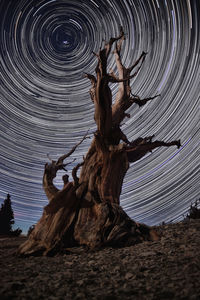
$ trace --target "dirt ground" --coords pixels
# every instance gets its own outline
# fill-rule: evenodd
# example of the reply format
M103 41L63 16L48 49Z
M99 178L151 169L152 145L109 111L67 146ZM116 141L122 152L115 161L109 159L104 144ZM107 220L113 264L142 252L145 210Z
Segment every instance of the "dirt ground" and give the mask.
M17 248L27 237L9 238L0 238L0 299L30 299L130 299L186 299L200 299L200 220L192 220L190 221L156 227L160 235L160 240L156 242L145 242L134 246L117 249L107 248L91 252L81 248L75 248L66 251L65 255L58 255L54 257L30 257L24 258L15 256L15 252Z

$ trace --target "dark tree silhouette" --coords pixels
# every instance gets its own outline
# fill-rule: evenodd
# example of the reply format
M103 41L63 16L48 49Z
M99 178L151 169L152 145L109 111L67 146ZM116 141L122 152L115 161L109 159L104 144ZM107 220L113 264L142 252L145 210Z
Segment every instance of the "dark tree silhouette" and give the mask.
M12 231L12 226L14 223L14 215L11 202L10 195L11 194L7 194L7 198L5 199L3 204L1 205L0 216L0 234L10 234Z
M0 235L18 236L21 234L22 230L19 228L18 228L15 230L12 229L12 225L14 224L14 213L12 207L11 197L10 194L7 194L7 198L5 199L3 204L1 205L0 214Z
M175 145L180 148L180 141L165 142L161 141L152 141L153 136L144 138L140 137L134 141L129 141L121 129L121 124L125 117L131 117L126 111L134 104L141 106L156 98L158 95L142 99L138 96L131 93L130 79L136 76L141 68L146 56L145 51L141 54L137 61L127 68L121 62L121 47L124 40L124 33L121 27L120 35L115 38L111 38L96 55L97 59L96 76L86 73L85 75L91 82L90 96L95 108L94 117L97 127L92 143L83 161L72 170L73 183L68 181L68 175L63 176L64 185L62 190L58 190L53 184L53 180L56 176L58 170L65 169L67 164L63 161L73 153L86 136L68 153L62 156L57 160L45 165L43 180L43 187L50 203L45 207L41 218L27 240L19 249L18 253L26 255L38 254L49 255L76 245L85 245L90 248L109 246L115 247L132 245L141 241L158 238L157 234L147 226L134 222L123 210L120 205L120 195L124 177L131 163L135 162L154 149L161 146L169 147ZM107 71L107 62L114 42L115 46L114 53L118 75ZM114 102L109 84L119 82L119 89ZM80 178L77 177L77 171L80 167Z
M192 219L200 219L200 199L197 199L193 204L192 202L188 213L186 217L186 220L189 219L187 220Z

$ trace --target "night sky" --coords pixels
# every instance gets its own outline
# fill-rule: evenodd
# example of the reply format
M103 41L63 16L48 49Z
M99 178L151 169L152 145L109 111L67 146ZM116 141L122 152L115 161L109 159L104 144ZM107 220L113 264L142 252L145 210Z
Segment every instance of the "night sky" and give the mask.
M121 204L127 213L135 220L150 225L158 224L163 221L180 220L187 212L191 202L199 198L199 184L200 180L199 163L200 159L199 146L200 135L199 128L200 70L200 0L195 0L70 0L0 0L0 172L0 203L6 198L6 194L10 192L14 210L16 227L20 227L25 231L40 218L43 208L48 202L42 188L42 180L44 165L48 160L47 154L54 159L67 152L78 142L89 129L89 136L93 136L96 126L93 118L94 108L89 95L90 81L83 76L84 72L93 74L97 61L92 52L97 52L106 40L119 34L119 28L121 24L126 34L126 40L122 49L122 59L125 66L131 65L140 55L142 51L148 52L143 66L137 77L131 80L132 92L142 98L162 94L157 99L140 108L135 104L128 110L132 117L124 121L122 128L130 140L155 134L157 140L171 141L181 138L182 147L158 148L130 166L125 178L121 198ZM76 162L68 167L69 173L73 166L82 160L92 139L86 139L69 159L77 158ZM116 71L114 58L111 54L107 68ZM55 181L56 186L62 188L61 171ZM113 99L117 91L118 84L112 84Z

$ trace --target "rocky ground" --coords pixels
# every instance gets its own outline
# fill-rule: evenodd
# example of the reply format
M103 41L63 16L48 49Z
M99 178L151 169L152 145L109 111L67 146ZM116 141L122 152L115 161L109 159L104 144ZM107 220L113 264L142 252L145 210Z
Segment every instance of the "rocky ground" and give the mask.
M156 227L161 237L159 241L155 242L146 242L134 246L118 249L105 248L98 251L87 252L82 248L74 248L73 253L69 251L66 254L53 257L37 257L19 258L14 254L19 244L25 240L25 237L17 238L0 238L0 299L89 299L181 299L200 299L200 220L192 220L190 221Z

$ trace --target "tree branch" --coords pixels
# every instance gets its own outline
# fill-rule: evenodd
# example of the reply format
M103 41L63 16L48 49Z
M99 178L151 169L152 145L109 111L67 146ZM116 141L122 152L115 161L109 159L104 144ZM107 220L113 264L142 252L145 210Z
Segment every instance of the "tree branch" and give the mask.
M81 141L76 144L67 154L63 155L60 157L58 159L56 163L56 166L61 167L59 166L63 166L63 161L73 153L76 149L87 137L88 131L90 130L88 130L81 140ZM61 168L62 170L62 167Z
M90 95L92 102L95 102L96 100L96 88L97 82L96 77L90 74L86 73L85 72L85 77L89 79L91 81L92 87L91 86L89 93L90 91Z
M90 95L95 105L95 114L94 118L97 125L97 128L101 135L108 141L109 135L111 131L112 125L112 94L109 85L109 76L107 73L107 60L111 50L111 48L114 42L122 38L124 34L122 27L121 26L119 36L115 38L111 38L108 43L106 43L103 49L101 49L97 55L98 59L98 63L96 69L96 79L90 75L85 75L90 79L92 84L92 88L90 90Z
M115 41L119 40L124 37L124 34L123 29L124 28L120 27L120 34L119 36L114 38L112 36L109 41L109 42L105 44L106 56L107 57L109 56L111 49L112 46Z
M92 85L96 84L97 81L95 76L91 74L87 73L85 73L85 77L89 79L90 79L90 80L92 84Z
M140 97L135 95L129 99L132 103L135 103L140 106L140 107L145 105L148 101L152 100L162 95L160 95L160 94L158 95L154 95L156 96L146 98L144 99L140 99Z
M145 56L142 56L142 62L140 66L138 67L137 71L133 72L135 73L131 75L129 75L133 68L131 67L132 68L128 68L126 69L121 63L120 61L121 67L122 67L124 72L126 75L126 77L124 78L120 78L116 77L113 73L109 74L109 81L112 82L116 83L117 82L124 82L128 81L136 76L141 68L143 63L145 59Z
M138 73L141 68L147 53L143 52L142 53L135 63L130 67L129 68L125 68L122 63L120 55L121 47L122 41L123 43L123 38L121 38L121 39L118 43L114 52L115 56L116 63L118 71L119 77L116 76L113 72L108 75L109 76L108 80L114 83L118 82L119 83L119 87L118 92L116 96L115 102L112 106L112 117L114 125L120 124L126 116L130 116L125 113L125 111L135 102L137 102L137 97L134 97L134 101L130 96L131 92L130 81L130 79L134 78ZM133 69L133 68L137 66L141 60L142 60L141 64L135 72L131 75L130 74ZM144 101L139 104L144 104L145 101Z
M79 178L77 176L77 172L80 167L84 164L84 161L80 163L75 166L72 171L72 175L74 182L74 186L76 189L80 186L79 183Z
M176 145L178 149L182 146L181 145L180 140L170 142L158 141L152 142L152 138L155 136L151 136L149 137L143 138L139 138L131 143L130 146L126 146L126 151L129 163L130 162L134 162L140 159L144 156L149 152L150 152L154 149L162 146L169 147Z
M143 51L141 55L140 56L136 61L131 67L127 68L127 69L130 73L139 63L142 58L142 64L140 65L142 65L147 54L148 53ZM141 66L140 67L141 69Z

